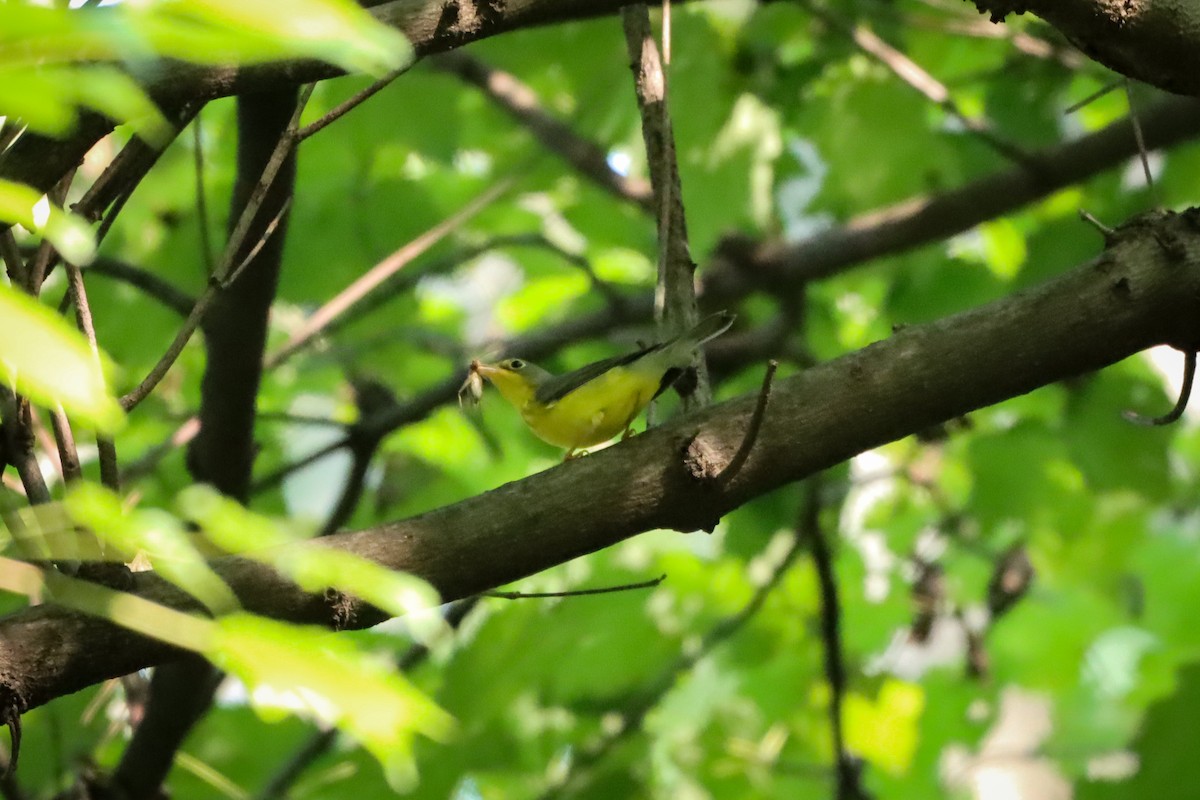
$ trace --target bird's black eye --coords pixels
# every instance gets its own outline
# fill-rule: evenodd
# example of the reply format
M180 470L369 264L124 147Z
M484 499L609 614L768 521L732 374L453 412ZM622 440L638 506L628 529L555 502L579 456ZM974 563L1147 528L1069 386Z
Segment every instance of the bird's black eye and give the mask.
M526 366L526 362L520 359L510 359L507 363L508 368L512 370L517 371L522 369Z

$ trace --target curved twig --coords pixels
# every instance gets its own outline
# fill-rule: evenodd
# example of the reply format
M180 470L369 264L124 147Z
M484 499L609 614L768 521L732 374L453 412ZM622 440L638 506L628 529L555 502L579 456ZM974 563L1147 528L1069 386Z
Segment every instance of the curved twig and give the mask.
M1157 417L1145 417L1132 410L1126 410L1122 416L1131 423L1143 426L1163 426L1176 422L1181 418L1187 407L1194 382L1197 364L1197 351L1185 351L1184 373L1180 394L1174 407L1164 415Z

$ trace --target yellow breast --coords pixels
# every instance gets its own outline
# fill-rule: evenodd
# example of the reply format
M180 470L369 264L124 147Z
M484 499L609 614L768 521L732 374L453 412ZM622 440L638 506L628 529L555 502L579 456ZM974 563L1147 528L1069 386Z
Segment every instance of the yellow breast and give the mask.
M626 430L643 408L650 402L658 388L658 378L617 367L576 389L551 404L542 405L532 398L521 407L522 416L531 429L542 439L557 446L570 449L585 448L607 441Z

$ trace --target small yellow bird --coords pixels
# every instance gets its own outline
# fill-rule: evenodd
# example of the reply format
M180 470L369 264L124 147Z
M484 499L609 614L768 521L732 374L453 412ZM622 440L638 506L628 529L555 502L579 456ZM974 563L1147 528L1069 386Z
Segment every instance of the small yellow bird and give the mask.
M545 442L568 449L563 460L573 458L577 450L604 442L621 433L623 439L632 434L631 423L651 401L674 383L691 363L695 350L701 345L725 332L735 319L732 313L723 312L707 317L681 336L623 355L601 360L558 377L520 358L510 358L491 365L472 360L468 384L478 374L492 382L507 401L517 409L528 426Z

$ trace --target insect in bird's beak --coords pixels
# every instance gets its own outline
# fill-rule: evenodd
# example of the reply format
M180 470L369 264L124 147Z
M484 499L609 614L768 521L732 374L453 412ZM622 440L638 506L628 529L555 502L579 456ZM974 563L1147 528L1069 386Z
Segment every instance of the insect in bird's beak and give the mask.
M482 363L477 359L473 359L470 363L467 376L458 391L458 400L461 408L465 402L473 406L480 404L483 392L483 377L481 373Z

